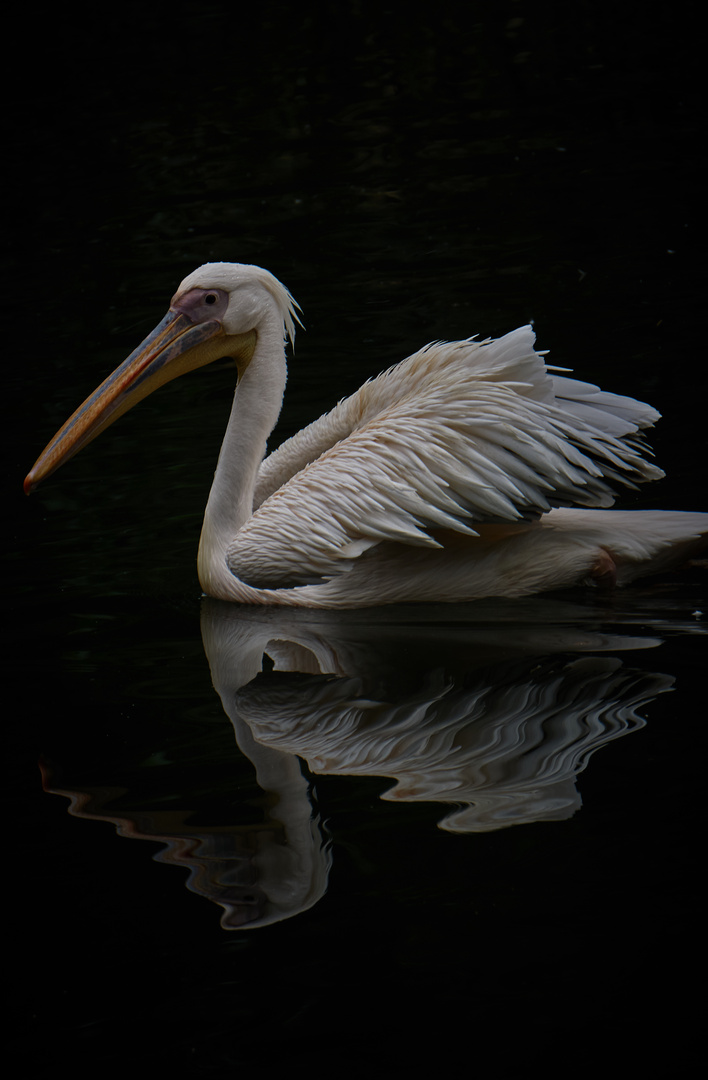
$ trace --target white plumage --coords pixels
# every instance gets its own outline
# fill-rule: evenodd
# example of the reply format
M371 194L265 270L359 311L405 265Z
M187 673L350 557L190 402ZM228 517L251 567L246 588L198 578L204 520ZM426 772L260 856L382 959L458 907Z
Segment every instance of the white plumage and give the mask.
M708 514L609 511L617 486L632 486L664 475L649 460L640 433L659 418L650 406L556 374L534 350L533 329L525 326L497 340L433 343L371 381L265 458L266 441L278 418L286 382L284 333L293 341L297 308L287 290L267 270L238 264L207 264L182 281L165 318L143 344L79 409L45 450L25 482L28 491L148 392L182 372L224 356L234 356L240 372L233 407L206 510L199 555L200 579L205 592L223 599L253 603L338 607L425 600L464 600L493 595L515 596L575 584L589 577L624 580L648 571L708 531Z

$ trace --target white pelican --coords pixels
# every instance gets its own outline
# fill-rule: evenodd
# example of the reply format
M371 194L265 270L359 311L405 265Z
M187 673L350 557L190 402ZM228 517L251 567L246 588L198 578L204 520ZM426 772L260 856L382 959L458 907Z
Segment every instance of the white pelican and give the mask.
M205 513L198 558L199 579L206 594L229 601L334 608L408 601L462 601L487 596L519 596L587 581L624 581L661 566L708 531L708 514L564 508L612 506L615 484L630 486L664 475L645 458L640 430L652 426L659 414L648 405L552 373L534 347L534 332L526 325L497 340L433 343L369 382L266 457L266 442L279 417L286 381L285 339L294 340L298 308L287 289L268 271L251 265L215 263L202 266L182 281L163 320L132 355L84 402L47 446L24 482L27 493L152 390L185 372L223 357L235 358L239 381Z

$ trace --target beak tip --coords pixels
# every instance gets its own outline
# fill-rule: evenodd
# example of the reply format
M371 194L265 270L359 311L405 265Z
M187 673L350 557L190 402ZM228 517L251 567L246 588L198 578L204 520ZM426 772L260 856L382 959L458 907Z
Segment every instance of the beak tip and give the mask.
M29 496L33 491L37 485L34 483L33 479L32 472L30 472L25 479L23 485L24 493Z

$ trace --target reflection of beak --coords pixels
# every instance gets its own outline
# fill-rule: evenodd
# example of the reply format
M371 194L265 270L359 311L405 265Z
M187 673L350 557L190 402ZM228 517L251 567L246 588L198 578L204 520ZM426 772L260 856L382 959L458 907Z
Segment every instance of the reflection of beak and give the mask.
M236 343L234 338L227 338L219 320L194 323L187 315L170 310L161 322L143 342L83 403L57 433L40 456L23 483L27 495L42 481L122 415L160 386L186 372L234 352L230 345ZM241 339L238 343L242 349L246 343Z

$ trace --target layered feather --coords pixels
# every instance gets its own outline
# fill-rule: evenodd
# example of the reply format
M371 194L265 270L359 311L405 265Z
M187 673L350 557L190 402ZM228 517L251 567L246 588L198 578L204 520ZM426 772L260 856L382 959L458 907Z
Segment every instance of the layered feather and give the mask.
M649 460L639 432L654 423L660 414L643 403L601 391L595 386L552 374L534 347L534 332L527 325L495 341L432 344L371 381L284 444L261 464L254 497L255 511L226 550L230 572L256 588L284 588L321 582L347 571L364 552L386 540L416 547L438 548L437 530L476 536L476 523L530 521L558 506L609 507L615 501L615 485L632 486L664 475Z

